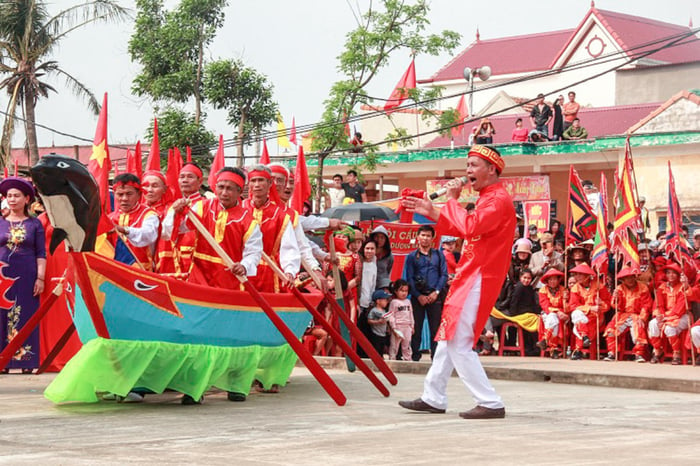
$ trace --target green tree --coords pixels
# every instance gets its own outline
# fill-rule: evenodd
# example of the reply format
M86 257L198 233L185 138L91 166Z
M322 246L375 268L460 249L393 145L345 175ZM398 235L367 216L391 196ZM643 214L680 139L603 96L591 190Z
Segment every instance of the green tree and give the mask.
M6 164L10 155L16 110L21 107L24 115L25 134L30 164L38 162L38 150L35 120L35 107L39 98L48 98L50 91L58 92L46 79L52 77L63 78L68 87L78 96L86 99L88 106L95 114L99 114L99 102L88 88L51 58L63 38L73 31L94 22L101 21L120 20L127 17L127 11L114 2L105 0L89 1L63 10L52 16L48 11L47 2L34 0L1 0L0 5L0 85L0 90L6 91L9 97L0 148L2 155L0 163Z
M173 107L169 107L157 113L158 124L159 144L161 148L179 148L184 157L186 147L191 146L193 160L203 165L209 165L211 161L210 148L217 143L217 137L203 126L204 114L198 124L193 115L183 110ZM153 123L152 120L147 130L147 134L153 134Z
M218 29L224 24L224 10L228 0L181 0L176 9L169 11L164 10L163 0L137 0L137 13L134 32L129 41L129 52L133 61L141 64L141 72L134 78L132 89L135 94L141 96L148 96L155 101L185 103L192 97L195 104L194 119L199 124L202 113L202 83L205 49L213 40Z
M204 80L204 94L208 101L217 109L226 109L228 113L227 123L237 127L238 132L237 139L239 166L243 166L244 158L244 146L251 136L259 132L267 125L276 121L276 116L278 112L278 105L273 98L273 86L267 81L267 77L254 69L246 66L239 60L220 60L208 64L205 69Z
M343 75L342 79L333 84L328 98L324 103L324 111L319 125L312 133L314 140L312 147L318 154L317 186L316 199L320 202L324 159L337 149L347 149L349 145L344 130L345 123L358 104L367 102L364 89L382 68L387 65L393 53L404 50L411 50L415 54L423 53L433 55L446 51L451 51L459 44L460 34L452 31L443 31L437 34L427 34L429 6L425 0L420 0L410 3L405 0L380 0L381 7L377 9L370 5L369 9L362 14L357 28L347 34L344 49L338 58L338 71Z

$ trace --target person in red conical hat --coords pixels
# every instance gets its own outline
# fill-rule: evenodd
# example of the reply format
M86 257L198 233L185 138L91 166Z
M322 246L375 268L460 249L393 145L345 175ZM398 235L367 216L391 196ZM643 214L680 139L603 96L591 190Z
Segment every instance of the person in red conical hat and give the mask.
M673 352L672 364L676 365L681 364L681 344L680 333L684 330L688 329L690 324L688 314L690 302L694 295L687 278L678 264L673 261L668 261L664 268L666 279L656 290L656 306L653 312L653 318L649 321L648 334L650 342L654 349L650 363L659 363L663 362L663 339L669 339Z
M281 205L280 201L275 202L272 198L278 199L277 191L272 180L272 174L270 169L263 165L257 165L248 172L249 198L244 200L242 204L243 208L249 211L260 225L263 236L263 248L265 253L278 263L287 276L287 282L290 284L300 269L300 254L293 227L293 220L287 212L287 208ZM251 278L251 282L261 291L274 292L280 292L285 284L277 276L267 264L263 262L258 267L257 275Z
M605 361L613 361L617 358L615 353L616 343L614 339L618 338L618 348L621 348L626 340L622 337L629 331L633 341L636 361L642 363L646 361L645 356L647 344L647 323L653 307L653 299L649 288L637 279L639 272L629 267L624 267L616 276L622 282L614 289L612 302L617 311L616 315L608 324L603 335L606 339L608 352Z
M156 270L160 273L189 273L192 265L192 255L194 251L196 234L192 231L182 233L175 231L172 237L163 236L163 241L159 243L158 259ZM183 197L190 205L205 199L200 192L203 179L202 169L195 162L188 162L183 165L178 177L178 184Z
M569 308L571 312L571 320L574 325L575 346L570 359L576 360L582 358L582 349L597 345L601 327L605 312L610 308L611 296L604 283L596 278L596 273L587 263L581 263L569 271L576 278L576 284L571 288L569 298Z
M436 229L443 234L463 238L464 244L456 275L445 300L440 327L435 338L438 342L431 367L426 377L422 396L415 400L398 402L405 409L434 413L444 413L447 406L447 384L454 368L477 402L476 407L459 415L466 419L501 418L505 416L505 405L490 383L473 348L476 339L481 333L495 303L508 269L511 255L512 236L516 225L516 216L512 199L498 179L506 164L496 150L486 146L473 145L468 154L466 175L471 186L480 195L473 212L468 213L458 202L463 183L459 178L447 183L447 203L442 207L434 206L427 198L405 197L401 202L404 208L437 221Z
M115 177L113 185L115 201L115 210L108 216L116 226L110 236L110 240L115 247L115 259L131 265L135 259L144 269L149 271L153 270L155 247L160 229L160 221L156 212L141 202L141 183L137 176L130 173L124 173ZM122 244L122 238L114 233L115 231L128 240L130 251Z
M551 267L541 278L541 282L544 286L541 287L538 294L541 311L541 323L539 331L539 339L537 346L544 351L547 351L553 359L558 359L562 353L562 348L563 326L560 325L561 322L568 322L569 318L568 309L568 292L562 284L564 277L564 273Z

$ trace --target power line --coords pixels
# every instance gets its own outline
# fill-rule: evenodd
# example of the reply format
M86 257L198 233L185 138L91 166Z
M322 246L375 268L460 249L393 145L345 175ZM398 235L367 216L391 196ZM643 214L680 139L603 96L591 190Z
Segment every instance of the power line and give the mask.
M566 72L583 69L591 66L595 66L618 60L624 55L629 56L625 62L606 71L547 93L546 95L553 94L616 70L632 62L668 48L684 45L700 40L695 35L700 29L696 28L684 33L653 40L626 50L612 52L601 57L587 59L583 61L557 68L492 84L485 84L472 92L480 92L524 82ZM304 132L344 124L354 123L384 114L384 110L377 110L360 115L350 116L347 119L325 124L318 123L301 125L295 128L297 132ZM397 107L394 111L425 107L433 103L469 94L470 90L453 94L415 102ZM449 128L475 121L474 118L452 126L383 141L378 143L366 144L365 147L374 147L389 143L407 140L422 136L436 133ZM283 131L279 130L273 130L261 133L255 137L245 138L245 144L251 144L266 139L272 139L290 134L291 128ZM86 142L92 143L93 140L35 122L35 126L63 136ZM190 146L193 152L208 151L216 148L218 144ZM238 146L240 142L237 138L224 139L224 147L228 148ZM490 116L519 107L536 99L532 99L487 115ZM25 118L15 115L11 115L4 111L0 110L0 114L25 122ZM362 97L371 100L388 100L363 94ZM646 50L649 46L665 43L656 49ZM116 148L130 149L130 147L121 145L109 145ZM345 148L330 152L346 152ZM161 151L161 158L168 151Z

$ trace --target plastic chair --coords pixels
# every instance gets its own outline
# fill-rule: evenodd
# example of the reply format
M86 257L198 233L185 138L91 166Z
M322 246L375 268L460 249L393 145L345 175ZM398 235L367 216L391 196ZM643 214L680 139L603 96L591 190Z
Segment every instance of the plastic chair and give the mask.
M521 357L525 356L524 338L523 331L522 327L512 322L506 322L501 326L498 355L502 356L504 350L509 351L515 351L519 352ZM506 345L506 340L509 327L510 328L515 328L517 331L516 345Z

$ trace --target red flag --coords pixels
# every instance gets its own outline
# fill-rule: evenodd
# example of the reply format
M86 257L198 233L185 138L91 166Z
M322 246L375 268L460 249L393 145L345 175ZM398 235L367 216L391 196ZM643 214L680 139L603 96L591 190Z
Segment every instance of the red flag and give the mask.
M192 153L191 148L190 146L186 146L186 162L192 162Z
M596 231L594 239L594 247L591 254L591 266L601 274L606 273L608 266L608 252L610 248L607 230L607 183L604 175L601 171L601 180L598 205L595 213L597 218L596 227Z
M259 163L263 165L267 165L270 164L270 158L266 142L266 139L263 139L263 147L262 152Z
M159 144L158 125L157 120L158 119L154 118L154 123L152 140L150 148L149 154L146 165L146 170L151 170L160 171L160 151Z
M111 162L109 156L109 150L107 140L107 93L104 94L103 105L98 120L95 136L93 143L93 150L88 162L88 169L95 179L98 185L102 208L103 213L111 212L109 190L109 173L111 169Z
M208 179L209 188L214 190L216 183L216 175L219 170L225 166L224 151L224 144L223 135L219 135L219 143L218 147L217 152L211 165L209 174Z
M136 174L141 180L142 176L142 167L141 150L140 141L137 141L134 153L131 152L131 150L127 149L127 154L126 169L128 173Z
M16 159L14 159L14 176L17 177L18 175L18 160Z
M387 113L391 113L392 109L399 107L408 96L409 94L407 90L416 88L415 60L412 60L410 65L397 84L391 95L385 104L384 109Z
M166 173L167 187L171 194L171 199L176 199L181 197L178 181L179 174L182 167L182 158L179 151L176 147L174 150L172 148L168 153L168 163Z
M462 134L464 127L464 121L469 118L469 113L467 103L464 95L462 95L457 105L456 109L458 116L458 120L460 124L452 128L452 137L455 138Z
M119 166L119 162L117 161L115 161L114 166L114 175L115 177L119 175L120 173Z
M299 146L294 178L294 191L292 197L291 207L295 210L300 213L303 211L303 204L308 199L311 194L311 186L308 174L303 148L303 146Z
M9 176L8 169L7 165L5 165L4 170L4 178L7 178Z
M669 159L668 163L669 175L669 203L666 228L665 245L665 252L669 258L672 254L676 260L682 264L693 262L688 243L682 235L682 224L683 226L682 214L676 192L675 183Z
M290 142L296 145L297 145L297 137L295 123L295 119L293 116L292 122L289 139Z
M567 221L565 237L565 243L567 247L572 244L578 243L594 237L596 230L596 218L592 210L584 193L581 181L575 169L571 164L569 178L569 190L567 214Z

